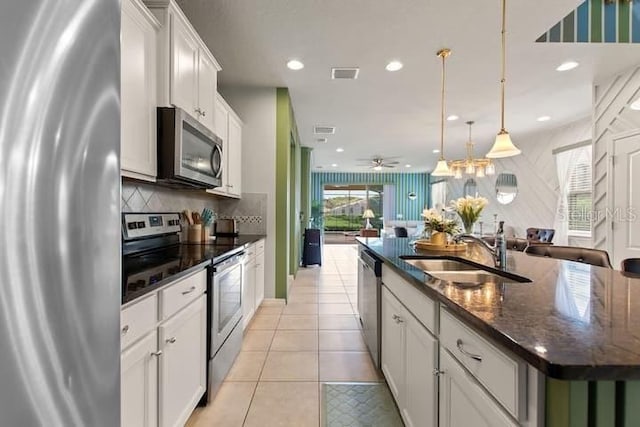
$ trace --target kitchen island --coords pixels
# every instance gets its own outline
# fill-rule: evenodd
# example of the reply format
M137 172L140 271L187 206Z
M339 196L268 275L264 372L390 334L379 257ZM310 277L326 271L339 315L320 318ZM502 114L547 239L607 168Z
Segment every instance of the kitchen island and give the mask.
M481 270L496 271L484 248L472 244L463 252L457 254L416 251L406 238L373 239L359 237L358 243L383 262L383 283L395 281L401 278L403 286L416 290L436 304L436 323L430 332L443 348L446 339L441 335L449 317L505 353L518 363L525 363L528 369L539 374L544 384L538 391L541 401L537 405L545 415L536 422L540 425L617 425L630 425L640 419L640 411L637 404L640 392L640 367L640 335L637 325L640 318L640 279L626 276L621 272L579 263L530 256L519 252L509 252L507 271L531 280L523 283L508 279L473 287L461 286L440 280L411 264L409 258L423 257L461 259ZM529 418L515 405L510 414L519 425ZM473 361L464 367L471 372L483 362ZM392 294L405 306L412 304L404 300L391 290ZM526 377L519 373L520 388ZM464 349L454 347L453 354ZM536 377L528 374L528 382Z

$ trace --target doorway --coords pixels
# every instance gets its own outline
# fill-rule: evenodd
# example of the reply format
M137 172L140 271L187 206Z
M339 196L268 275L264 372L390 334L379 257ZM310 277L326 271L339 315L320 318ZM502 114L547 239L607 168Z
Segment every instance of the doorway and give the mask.
M365 226L366 221L363 217L366 210L370 209L373 213L373 218L369 219L371 226L379 231L382 227L384 213L383 211L384 185L351 184L349 185L325 185L323 190L323 219L324 239L325 243L354 243L356 237Z

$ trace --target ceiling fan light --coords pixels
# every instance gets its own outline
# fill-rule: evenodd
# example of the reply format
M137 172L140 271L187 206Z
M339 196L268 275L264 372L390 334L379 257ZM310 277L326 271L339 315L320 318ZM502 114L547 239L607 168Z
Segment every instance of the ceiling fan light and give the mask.
M486 156L488 158L503 158L515 156L521 154L521 150L516 147L513 143L508 132L504 130L499 132L491 149Z
M462 173L462 169L460 168L455 168L454 171L454 177L457 179L462 179L463 175Z
M485 174L489 176L495 175L495 166L493 162L492 162L488 164L485 169Z
M378 171L382 170L382 166L380 165L378 165L373 168L373 169L377 171Z
M443 159L442 159L438 161L438 162L435 169L431 174L433 176L452 176L453 174L447 163L447 161Z

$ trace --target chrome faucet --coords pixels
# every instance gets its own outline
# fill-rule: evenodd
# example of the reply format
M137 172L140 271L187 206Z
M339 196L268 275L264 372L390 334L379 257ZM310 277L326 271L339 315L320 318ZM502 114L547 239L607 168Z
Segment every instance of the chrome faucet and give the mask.
M507 262L506 263L507 253L506 239L504 236L504 221L500 221L498 229L495 235L495 244L492 246L484 240L471 234L459 234L453 237L455 242L460 242L465 240L469 241L473 241L477 243L488 251L494 261L495 268L502 270L506 270Z

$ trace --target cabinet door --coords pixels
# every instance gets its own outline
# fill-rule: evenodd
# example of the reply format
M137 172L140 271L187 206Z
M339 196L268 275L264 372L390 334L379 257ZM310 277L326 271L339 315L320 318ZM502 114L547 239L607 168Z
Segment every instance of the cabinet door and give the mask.
M154 330L137 343L121 354L121 427L157 427L158 368L157 339L157 332Z
M233 114L229 114L228 129L228 140L229 142L227 147L228 155L228 192L233 195L240 197L241 195L242 146L242 127L241 123Z
M406 320L405 388L406 391L401 409L405 423L408 427L435 427L437 423L437 380L433 370L437 368L437 361L438 341L410 314Z
M243 329L246 329L255 312L255 258L246 264L244 268L244 275L242 285L242 301L243 323Z
M381 325L382 329L381 368L399 407L403 397L405 369L404 363L405 361L405 328L404 309L387 288L382 286L382 312Z
M206 388L206 296L202 296L185 308L159 327L160 346L163 351L161 358L160 381L160 427L183 426L204 393Z
M170 86L171 104L180 107L193 116L199 119L197 99L198 95L197 89L198 79L197 75L199 46L189 29L175 14L171 14L171 27L172 31L171 40L171 75Z
M445 349L440 350L440 370L445 372L440 377L440 427L465 427L469 426L488 427L513 426L517 425L481 387L449 354Z
M260 252L260 253L256 255L255 280L255 308L258 309L264 299L264 267L265 257L264 252Z
M154 181L157 174L156 149L156 118L157 96L156 74L157 24L142 4L137 0L123 0L122 5L121 30L121 168L125 176Z
M217 87L217 71L213 61L206 51L200 49L199 53L198 76L198 105L200 110L200 114L199 118L201 122L214 132L215 110Z

